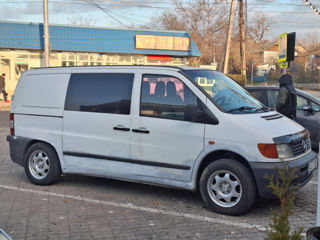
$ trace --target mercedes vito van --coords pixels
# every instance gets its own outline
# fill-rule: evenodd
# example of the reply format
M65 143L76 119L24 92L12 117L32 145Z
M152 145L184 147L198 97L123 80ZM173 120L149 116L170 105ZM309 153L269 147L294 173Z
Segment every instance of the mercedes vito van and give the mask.
M98 67L78 67L34 69L26 72L21 76L15 91L10 114L10 134L7 138L10 144L10 154L13 161L24 167L29 180L34 184L45 185L54 183L63 174L72 173L90 175L168 186L194 191L199 190L204 201L212 210L223 214L236 215L246 212L252 205L258 195L265 198L272 197L271 190L266 188L268 182L263 175L276 173L276 168L288 163L290 167L298 168L296 183L302 186L308 182L317 166L316 154L311 150L309 134L303 127L280 114L267 108L236 83L225 75L216 71L187 67L141 66L102 66Z

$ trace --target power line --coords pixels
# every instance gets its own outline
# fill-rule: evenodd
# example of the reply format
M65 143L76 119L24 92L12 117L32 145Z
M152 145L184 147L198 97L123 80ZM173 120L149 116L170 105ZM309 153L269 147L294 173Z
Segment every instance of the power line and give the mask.
M306 5L307 5L311 8L313 9L314 13L320 16L320 10L308 0L304 0Z
M107 10L102 7L93 0L84 0L87 2L91 5L95 6L96 7L101 10L106 14L117 22L126 27L128 27L127 25L123 23L119 20L113 16L112 15L110 12L110 11Z

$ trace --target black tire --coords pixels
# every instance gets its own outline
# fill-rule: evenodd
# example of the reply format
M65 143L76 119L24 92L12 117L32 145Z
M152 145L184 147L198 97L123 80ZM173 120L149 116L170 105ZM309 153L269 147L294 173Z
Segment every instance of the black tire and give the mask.
M37 185L49 185L59 180L61 173L61 169L59 159L54 149L50 145L43 143L35 143L28 148L25 155L24 161L24 165L27 177L33 183Z
M204 201L209 208L216 212L228 215L239 215L248 211L252 206L255 200L257 193L255 182L250 170L240 162L230 159L220 159L213 162L206 167L202 173L199 184L200 193Z

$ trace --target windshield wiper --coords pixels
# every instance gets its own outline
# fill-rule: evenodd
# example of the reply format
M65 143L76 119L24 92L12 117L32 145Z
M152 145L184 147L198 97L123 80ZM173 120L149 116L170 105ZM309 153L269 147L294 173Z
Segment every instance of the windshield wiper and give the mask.
M247 106L243 106L241 107L240 107L228 110L229 114L230 112L239 111L243 111L252 110L256 110L256 108Z
M267 107L263 107L256 109L255 112L262 111L267 112L271 111L271 109Z

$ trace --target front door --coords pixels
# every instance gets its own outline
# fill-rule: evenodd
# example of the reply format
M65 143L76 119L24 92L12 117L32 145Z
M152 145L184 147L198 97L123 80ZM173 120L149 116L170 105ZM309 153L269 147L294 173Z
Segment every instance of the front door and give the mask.
M131 121L130 110L133 81L134 75L126 73L77 73L71 75L70 81L67 94L64 114L63 119L63 148L66 172L72 172L89 174L107 176L114 176L121 177L121 174L131 174L131 168L130 157L131 153L130 135Z
M298 95L297 96L297 108L296 112L297 122L303 126L309 131L311 140L313 145L317 144L313 141L315 140L318 133L318 124L317 115L314 113L316 112L311 112L304 110L303 111L303 107L307 105L311 105L311 102L306 98L302 96Z
M204 146L204 123L187 121L188 109L201 108L201 100L195 96L185 84L176 77L161 75L142 75L142 82L139 115L133 116L132 127L132 148L133 174L184 181L189 181L191 177L192 166Z

